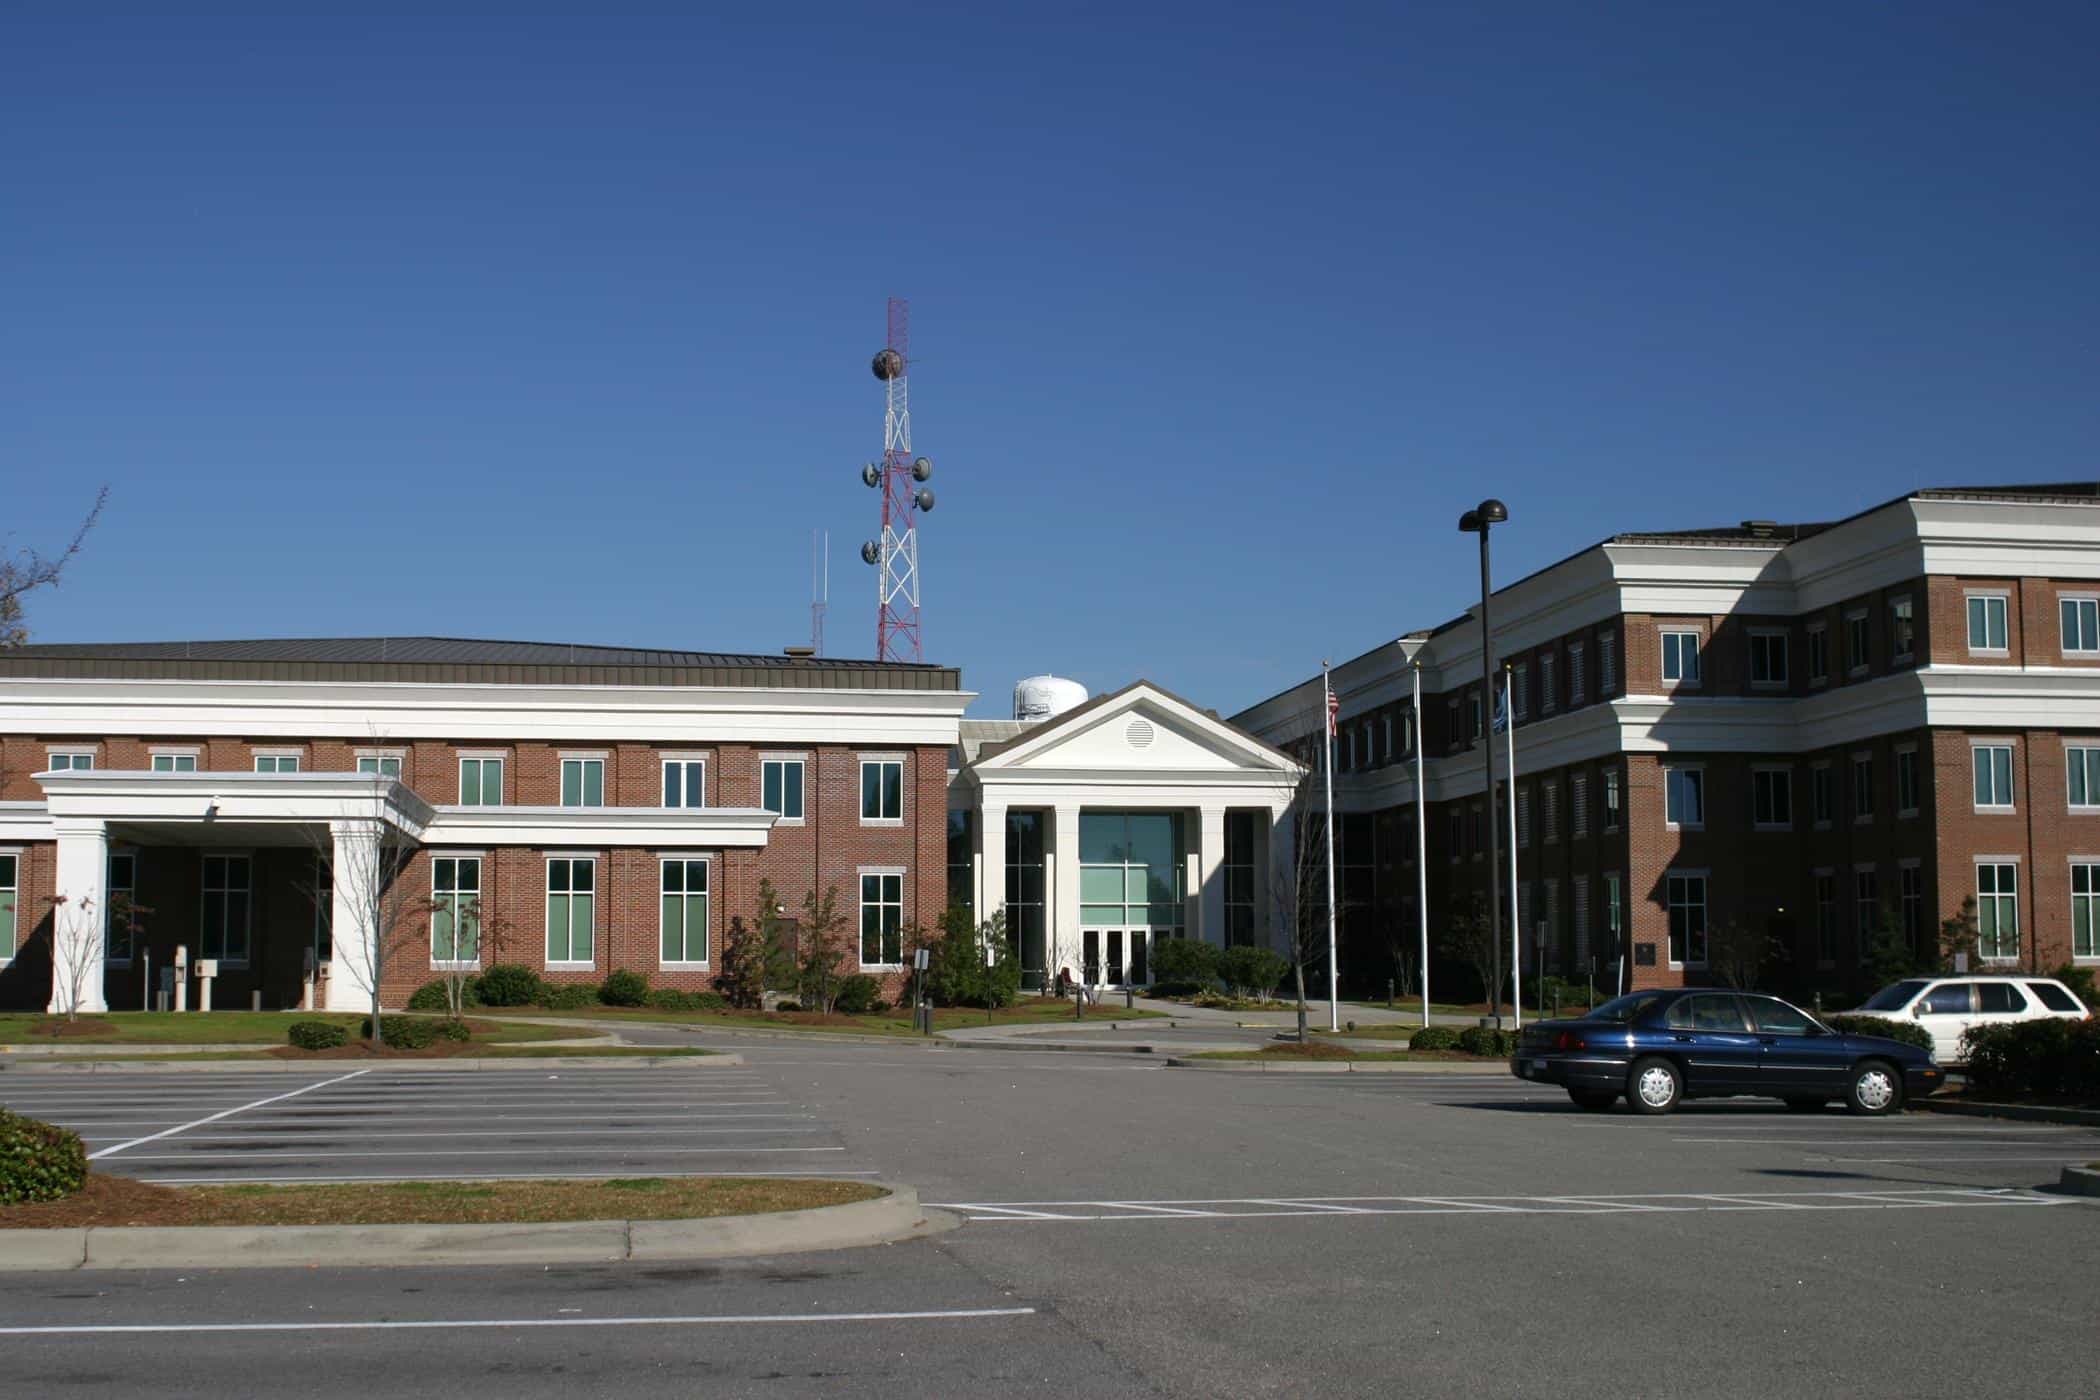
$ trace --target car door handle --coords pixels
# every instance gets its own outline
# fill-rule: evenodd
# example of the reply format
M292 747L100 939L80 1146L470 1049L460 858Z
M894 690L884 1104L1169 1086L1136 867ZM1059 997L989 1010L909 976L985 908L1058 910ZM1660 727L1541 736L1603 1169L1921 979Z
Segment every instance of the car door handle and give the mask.
M1678 1043L1690 1043L1694 1037L1683 1034L1673 1035L1673 1040Z
M1760 1043L1765 1046L1775 1046L1777 1042L1775 1036L1760 1036L1758 1038Z

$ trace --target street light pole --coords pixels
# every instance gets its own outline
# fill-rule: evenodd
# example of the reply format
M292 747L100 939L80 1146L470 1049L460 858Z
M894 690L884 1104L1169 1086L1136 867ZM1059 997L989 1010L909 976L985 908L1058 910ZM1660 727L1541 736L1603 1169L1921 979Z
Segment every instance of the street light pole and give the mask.
M1494 803L1494 751L1490 720L1493 704L1495 664L1491 617L1492 592L1489 536L1492 525L1508 521L1508 510L1502 502L1491 497L1462 515L1458 529L1479 535L1481 594L1482 691L1481 696L1482 731L1481 742L1485 785L1483 804L1489 856L1488 877L1491 935L1497 948L1500 944L1499 836ZM1487 990L1498 1028L1501 1024L1499 976L1496 986Z

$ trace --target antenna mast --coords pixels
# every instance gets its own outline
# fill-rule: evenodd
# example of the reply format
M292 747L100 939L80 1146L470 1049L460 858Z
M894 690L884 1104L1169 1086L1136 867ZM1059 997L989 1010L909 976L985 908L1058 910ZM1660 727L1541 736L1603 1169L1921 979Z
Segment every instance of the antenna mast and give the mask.
M828 603L828 532L812 529L812 567L811 644L812 654L817 657L824 656L824 626Z
M933 473L930 459L913 456L908 386L908 303L893 297L887 302L887 341L870 366L885 388L884 454L880 463L867 463L862 470L862 481L882 494L881 535L862 546L862 558L878 570L878 660L919 662L922 658L917 524L919 515L933 509L934 493L923 485Z

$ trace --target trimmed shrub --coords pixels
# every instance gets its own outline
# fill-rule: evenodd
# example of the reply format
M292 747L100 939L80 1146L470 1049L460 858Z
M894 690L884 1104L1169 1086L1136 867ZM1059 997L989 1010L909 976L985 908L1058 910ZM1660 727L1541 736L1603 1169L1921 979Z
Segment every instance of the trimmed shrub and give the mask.
M481 1003L489 1007L528 1007L541 1000L543 980L533 968L515 964L494 964L483 971L477 980Z
M298 1021L287 1026L287 1040L290 1045L305 1050L316 1051L342 1047L349 1042L348 1028L340 1024L320 1021Z
M803 1008L800 1002L793 1000L782 1000L776 1004L775 1010L779 1012L801 1012Z
M1415 1031L1408 1042L1410 1050L1433 1051L1457 1050L1459 1042L1458 1029L1442 1025L1431 1025Z
M425 1017L397 1016L383 1017L381 1029L381 1043L390 1048L416 1050L430 1047L439 1036L439 1027L448 1023ZM372 1036L372 1018L366 1017L361 1025L360 1035L368 1041Z
M623 1007L641 1007L646 1003L649 993L647 978L644 974L622 969L610 973L598 990L599 999L608 1006Z
M1227 984L1247 994L1263 998L1269 997L1290 969L1290 963L1279 954L1270 949L1253 945L1237 945L1224 950L1217 958L1218 973Z
M1930 1051L1935 1045L1929 1031L1913 1022L1872 1015L1835 1015L1822 1018L1824 1025L1841 1034L1879 1037L1894 1040Z
M1461 1029L1457 1036L1457 1048L1465 1053L1482 1056L1503 1057L1513 1053L1517 1036L1510 1030L1478 1025Z
M70 1130L0 1109L0 1205L60 1199L81 1190L87 1175L86 1153L81 1138Z
M1973 1027L1963 1035L1962 1046L1969 1084L1980 1095L2048 1099L2069 1098L2084 1100L2100 1098L2100 1022L2051 1018Z
M1153 950L1152 971L1157 981L1167 983L1193 983L1202 988L1213 985L1217 982L1219 949L1199 939L1181 938L1165 938L1157 941Z
M536 998L537 1004L544 1009L567 1011L585 1009L598 1004L598 989L588 984L566 984L544 983L540 989Z
M464 1021L447 1018L437 1022L437 1037L446 1040L463 1043L472 1039L472 1031Z
M405 1005L406 1010L425 1012L449 1013L450 1007L445 981L439 979L425 983L412 994ZM476 1008L485 1004L480 994L479 977L469 977L463 982L461 999L462 1009Z
M868 1011L872 1014L879 1014L887 1012L891 1009L891 1005L886 999L878 997L869 1004Z
M859 974L848 977L841 983L834 1007L840 1013L851 1015L864 1014L872 1010L874 1003L879 999L880 985L875 977Z
M691 994L678 989L660 988L649 991L646 1000L647 1006L656 1010L676 1012L691 1010Z

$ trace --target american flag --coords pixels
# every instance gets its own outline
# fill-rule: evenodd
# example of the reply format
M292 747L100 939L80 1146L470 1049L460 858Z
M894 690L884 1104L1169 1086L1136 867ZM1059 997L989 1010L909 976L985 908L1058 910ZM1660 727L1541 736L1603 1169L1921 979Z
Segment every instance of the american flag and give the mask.
M1338 696L1330 691L1327 696L1327 729L1330 736L1338 736L1338 724L1339 702Z

